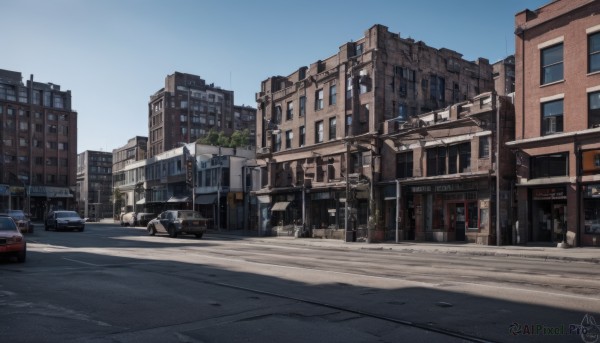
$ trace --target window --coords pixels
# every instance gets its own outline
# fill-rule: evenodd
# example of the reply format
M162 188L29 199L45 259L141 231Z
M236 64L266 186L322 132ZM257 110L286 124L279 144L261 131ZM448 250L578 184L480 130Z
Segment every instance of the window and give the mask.
M588 49L589 53L588 68L588 72L591 73L595 72L600 71L600 32L598 32L593 34L589 35L588 40Z
M353 81L352 77L348 77L346 80L346 99L351 99L352 97L353 85Z
M58 150L66 150L64 151L68 150L68 143L64 142L59 142L58 145Z
M274 151L276 152L281 150L281 133L279 132L273 136L274 141L273 148L274 146Z
M531 157L531 168L532 178L550 177L561 176L568 176L568 153L559 153L561 154L556 154L541 156Z
M446 147L437 147L431 148L426 150L427 158L427 176L431 176L442 175L446 174Z
M364 51L364 43L359 43L361 44L355 44L355 56L362 55Z
M315 143L319 143L323 142L323 121L319 121L315 123Z
M337 92L336 85L331 85L329 91L329 105L335 105L336 103Z
M299 98L300 108L299 116L304 116L306 112L306 97L304 96L302 96Z
M563 99L542 103L542 135L546 135L561 132L563 132Z
M25 138L19 138L19 146L24 147L30 146L29 145L29 140Z
M282 111L281 106L276 106L275 109L275 117L274 122L278 124L281 123L282 119Z
M404 152L396 155L396 160L397 165L396 172L396 178L407 178L413 176L413 151L408 152Z
M315 110L318 110L323 109L324 104L323 103L323 91L324 90L320 89L315 92Z
M346 118L345 132L345 136L349 136L352 135L352 129L351 131L352 125L352 117L351 115L347 115Z
M588 98L588 128L596 127L600 127L600 92L595 92L593 93L589 93Z
M288 130L287 132L286 130L286 144L285 148L287 149L291 149L292 147L293 134L292 130Z
M490 136L487 136L483 137L479 137L479 158L488 158L490 155Z
M293 119L293 102L288 102L287 105L286 115L286 119L289 120Z
M441 77L439 77L435 75L431 75L430 80L430 99L433 101L445 101L445 79Z
M19 123L19 127L20 131L27 131L29 127L27 122L22 122L24 121L20 122Z
M302 147L305 145L305 128L304 126L300 126L299 131L299 146Z
M563 43L541 50L541 78L542 76L541 85L546 84L562 80L563 78Z
M334 117L329 119L329 140L335 140L336 138L336 118Z

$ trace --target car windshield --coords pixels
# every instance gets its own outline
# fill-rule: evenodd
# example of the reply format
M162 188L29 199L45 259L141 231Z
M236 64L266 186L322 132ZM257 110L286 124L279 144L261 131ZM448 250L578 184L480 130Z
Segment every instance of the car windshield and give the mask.
M183 219L200 219L202 218L200 214L200 213L193 211L179 211L178 214L178 218Z
M77 217L79 217L79 215L75 212L69 211L67 212L57 212L56 215L57 218Z
M0 218L0 231L15 231L16 229L16 227L13 220L9 218L3 217L5 218Z

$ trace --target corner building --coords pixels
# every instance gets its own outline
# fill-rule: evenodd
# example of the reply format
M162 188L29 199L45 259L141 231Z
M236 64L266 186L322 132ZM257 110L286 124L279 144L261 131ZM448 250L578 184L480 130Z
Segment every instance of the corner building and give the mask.
M516 55L516 81L515 102L516 120L515 141L507 143L516 155L517 171L518 216L517 243L540 242L565 242L574 246L600 246L600 15L600 2L585 0L560 0L548 4L534 11L526 10L516 14Z
M340 230L366 227L369 217L376 223L381 239L389 238L391 223L385 223L381 170L387 168L395 168L394 163L382 160L381 154L383 122L395 118L406 121L412 116L442 108L493 89L492 68L487 59L481 58L474 62L464 60L461 54L451 50L433 48L420 41L404 38L381 25L375 25L366 30L363 38L343 44L335 55L300 68L287 76L272 76L261 83L261 89L257 96L257 158L262 164L263 186L257 193L261 230L269 230L274 227L283 228L298 220L315 233L337 238ZM396 215L392 215L389 220L395 222Z
M75 209L76 205L74 194L77 182L76 177L77 155L77 113L71 108L71 90L63 91L58 84L35 82L32 74L25 84L20 72L0 69L0 141L0 211L11 209L21 209L32 214L33 220L43 220L49 209Z

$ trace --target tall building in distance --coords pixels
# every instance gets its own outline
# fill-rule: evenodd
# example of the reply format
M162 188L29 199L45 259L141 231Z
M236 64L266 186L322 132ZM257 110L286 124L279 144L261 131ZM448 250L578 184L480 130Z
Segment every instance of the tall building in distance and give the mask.
M222 131L227 135L233 133L236 124L241 127L248 120L243 120L245 114L252 112L252 108L239 107L240 119L235 119L234 102L234 95L233 91L221 89L213 84L208 84L200 76L176 72L166 77L164 87L150 97L148 117L148 157L150 158L158 154L180 146L185 143L193 142L207 134L211 129L218 132Z
M505 96L514 93L515 89L515 58L513 54L497 62L492 65L493 71L493 76L495 88L497 94Z
M77 113L71 108L71 92L62 90L58 84L34 82L33 75L23 84L21 72L0 70L0 121L3 125L0 129L0 164L0 209L22 209L32 214L33 219L43 219L46 211L52 208L72 209L75 205L73 194L76 186L77 132Z
M81 216L96 219L112 217L113 208L112 201L112 152L93 151L87 150L77 155L77 190L76 194L77 204L77 209Z
M515 140L506 144L516 153L517 172L518 226L517 243L544 242L566 243L578 246L600 246L600 15L600 2L585 0L561 0L552 2L535 10L525 10L516 14L515 47L516 80L515 103L516 121Z
M492 67L487 59L480 58L476 61L465 61L460 53L444 48L439 49L430 47L423 42L401 37L381 25L373 25L358 41L343 43L335 55L300 68L287 76L273 76L263 81L256 99L258 104L257 123L257 158L263 163L264 187L257 192L261 225L271 225L299 220L312 229L326 227L366 227L369 216L381 228L392 228L396 221L395 207L384 208L383 199L396 196L382 192L386 185L395 183L394 179L386 180L381 178L381 168L395 168L395 161L381 161L381 136L385 120L396 119L398 123L415 120L419 114L434 111L473 97L481 93L493 90Z
M113 166L112 167L113 173L115 173L122 169L126 166L136 161L143 160L147 159L147 152L148 138L141 136L137 136L128 140L127 144L119 148L113 149L112 154L113 154L112 159Z

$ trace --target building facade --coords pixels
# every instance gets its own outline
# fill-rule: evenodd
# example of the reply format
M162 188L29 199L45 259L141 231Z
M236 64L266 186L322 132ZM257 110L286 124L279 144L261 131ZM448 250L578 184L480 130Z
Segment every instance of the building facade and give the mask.
M120 194L121 212L131 212L159 213L167 209L195 209L205 217L211 219L211 228L226 230L244 229L249 230L257 226L252 224L256 219L255 200L251 199L250 193L253 183L252 175L257 173L254 168L256 164L254 149L226 148L190 143L180 147L166 151L148 159L130 163L113 175L115 193Z
M534 11L526 10L516 14L516 84L515 99L516 121L515 140L507 145L516 153L518 203L519 211L517 237L519 243L536 242L563 242L577 246L600 246L600 24L600 2L587 0L559 0L548 4Z
M369 217L379 227L383 226L381 185L382 179L381 169L391 166L381 160L381 135L385 121L396 118L406 121L411 117L445 107L493 89L492 68L486 59L480 58L475 62L464 60L461 54L451 50L433 48L420 41L402 38L381 25L376 25L366 30L364 38L343 44L335 55L299 69L288 76L273 76L262 82L260 91L257 95L257 157L262 166L263 188L257 192L261 229L268 230L274 226L283 226L300 221L308 228L315 230L326 228L338 229L366 227Z
M147 158L147 150L148 138L141 136L137 136L128 140L127 144L121 147L112 150L112 155L113 153L112 159L113 165L112 167L113 171L118 171L122 169L127 165L136 161L143 160Z
M87 150L77 155L77 188L76 192L77 210L82 217L98 220L102 218L110 218L113 216L112 195L112 160L113 154L108 152L96 151Z
M497 62L492 65L493 71L494 87L497 94L506 96L514 93L515 89L515 58L513 54Z
M71 107L71 91L61 91L60 86L52 83L34 82L33 75L23 84L21 72L0 70L0 121L2 126L0 130L0 160L1 164L0 179L0 209L22 209L30 213L35 220L42 220L50 208L73 209L76 204L73 195L76 187L77 133L77 113Z
M382 182L384 204L383 209L384 221L389 230L398 230L398 239L425 241L458 241L489 245L499 243L512 244L513 203L512 190L515 170L514 156L504 147L504 143L514 138L514 109L510 97L504 97L488 92L438 111L422 114L409 121L388 120L385 124L383 139L382 155L383 161L389 161L389 166L382 169Z
M176 72L166 77L164 87L150 97L148 116L148 157L152 157L163 152L179 147L183 144L193 142L207 134L210 130L221 131L229 136L234 130L234 96L233 91L225 90L207 83L197 75Z

